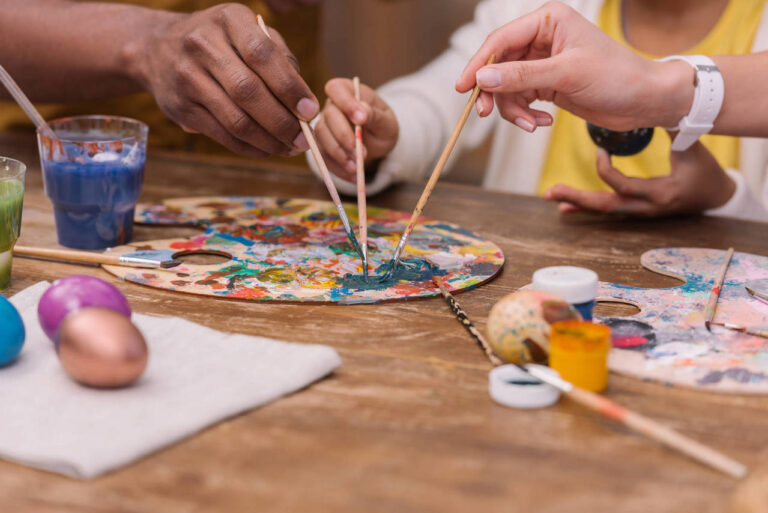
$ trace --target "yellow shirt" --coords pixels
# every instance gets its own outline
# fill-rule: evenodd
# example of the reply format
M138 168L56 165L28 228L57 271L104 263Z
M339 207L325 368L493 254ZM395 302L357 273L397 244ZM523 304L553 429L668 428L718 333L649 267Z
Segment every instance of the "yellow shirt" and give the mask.
M588 135L584 120L560 108L556 114L549 148L540 177L537 190L540 195L556 184L564 184L578 189L594 191L611 190L599 177L596 170L596 147ZM766 0L731 0L716 24L704 39L685 53L692 54L714 55L751 53L754 38L759 25ZM671 146L670 139L663 129L657 128L652 141L642 153L627 157L612 157L613 165L627 176L647 178L668 175L670 171L669 155ZM625 40L622 25L621 0L606 0L602 8L597 25L612 38L645 58L653 59L661 56L650 56L636 50ZM739 169L739 140L735 137L704 135L700 140L712 153L723 168Z

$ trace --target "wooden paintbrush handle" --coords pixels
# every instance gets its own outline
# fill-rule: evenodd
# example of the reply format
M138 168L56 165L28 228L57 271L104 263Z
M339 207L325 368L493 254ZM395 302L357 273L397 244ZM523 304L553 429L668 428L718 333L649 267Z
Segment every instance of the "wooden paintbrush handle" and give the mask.
M579 388L574 387L565 394L571 399L605 416L621 422L630 428L696 460L735 478L743 478L747 473L746 466L702 444L693 440L662 424L640 414L627 409L612 401L599 395Z
M103 253L95 253L84 251L61 249L28 247L24 246L16 245L13 250L14 256L40 258L59 261L74 262L94 264L121 265L120 260L120 255L111 255Z

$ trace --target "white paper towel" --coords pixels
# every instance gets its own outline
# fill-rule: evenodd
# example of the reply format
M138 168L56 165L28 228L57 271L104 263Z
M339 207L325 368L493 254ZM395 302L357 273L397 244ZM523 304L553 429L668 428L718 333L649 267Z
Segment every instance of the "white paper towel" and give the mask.
M328 374L342 362L335 350L326 346L295 344L258 337L223 333L179 318L165 318L134 314L132 319L144 335L149 347L149 363L143 376L131 387L113 390L100 390L83 387L72 381L59 364L53 345L42 332L37 319L37 303L49 284L41 282L15 295L11 300L21 314L27 331L27 338L19 360L0 370L0 457L27 465L79 478L91 478L125 465L217 422L300 389Z

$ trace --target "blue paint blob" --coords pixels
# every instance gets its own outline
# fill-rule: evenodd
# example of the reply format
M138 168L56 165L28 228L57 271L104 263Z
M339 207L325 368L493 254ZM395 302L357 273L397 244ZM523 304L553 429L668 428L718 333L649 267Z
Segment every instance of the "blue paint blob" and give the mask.
M417 282L431 282L433 276L443 276L448 273L427 261L417 258L403 259L393 270L392 261L379 267L375 275L366 278L362 275L347 274L341 281L342 286L351 290L383 290L402 282L412 283Z
M25 330L23 322L17 310L4 296L0 295L0 367L7 365L16 359L21 351L25 338Z

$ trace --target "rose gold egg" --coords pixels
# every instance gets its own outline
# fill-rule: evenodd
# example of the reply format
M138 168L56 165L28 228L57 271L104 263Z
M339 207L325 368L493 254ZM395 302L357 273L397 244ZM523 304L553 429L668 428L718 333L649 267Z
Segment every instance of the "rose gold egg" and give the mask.
M95 307L88 307L68 315L60 326L59 330L57 351L61 364L69 375L78 382L89 386L107 388L125 386L136 380L144 371L148 358L148 351L146 343L142 335L129 319L113 310Z

